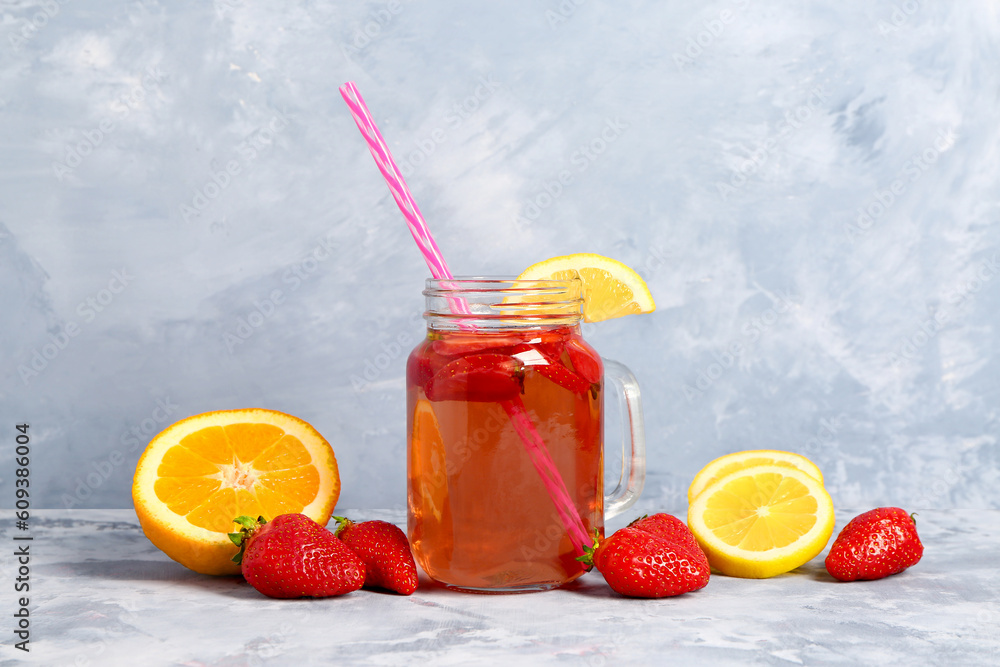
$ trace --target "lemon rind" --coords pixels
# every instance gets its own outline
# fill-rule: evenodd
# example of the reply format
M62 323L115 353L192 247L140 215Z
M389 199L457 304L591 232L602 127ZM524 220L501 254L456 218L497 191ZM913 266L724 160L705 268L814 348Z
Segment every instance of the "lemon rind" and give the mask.
M759 449L734 452L717 457L704 466L694 477L688 489L688 498L689 504L707 488L713 477L712 473L725 465L727 461L740 456L747 458L759 457L763 458L768 457L774 459L777 465L787 465L807 473L822 484L824 480L821 469L808 458L795 452L780 450ZM701 484L699 489L695 492L695 485L707 477L709 481ZM797 463L805 463L807 467L800 467ZM789 457L784 459L780 457Z
M576 253L574 254L562 255L538 262L528 267L518 278L522 280L531 279L546 279L561 271L576 271L578 276L581 268L594 268L606 271L632 291L632 303L638 304L640 314L655 312L656 305L648 286L641 276L632 268L618 260L594 253ZM585 321L601 321L588 319L585 312ZM613 315L602 319L610 319L619 315Z
M726 575L744 578L767 578L791 571L815 558L825 548L833 532L835 518L832 500L820 481L801 470L792 467L764 464L736 471L714 481L703 490L689 507L688 525L708 557L711 566ZM709 497L733 480L750 475L769 473L794 478L809 488L818 505L816 523L798 540L787 546L761 552L742 551L739 555L732 553L738 549L718 538L698 517L704 513Z

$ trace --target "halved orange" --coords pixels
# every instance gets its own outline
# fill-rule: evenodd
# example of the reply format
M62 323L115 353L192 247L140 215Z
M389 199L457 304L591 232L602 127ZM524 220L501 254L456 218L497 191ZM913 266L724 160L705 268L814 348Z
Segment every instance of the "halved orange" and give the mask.
M268 520L285 513L302 513L325 526L340 495L340 477L334 453L328 442L304 420L276 411L255 408L204 413L177 422L153 438L138 462L133 481L132 494L137 515L146 536L172 559L195 571L206 574L239 574L240 566L230 560L237 550L227 535L234 530L233 519L242 515L263 516Z

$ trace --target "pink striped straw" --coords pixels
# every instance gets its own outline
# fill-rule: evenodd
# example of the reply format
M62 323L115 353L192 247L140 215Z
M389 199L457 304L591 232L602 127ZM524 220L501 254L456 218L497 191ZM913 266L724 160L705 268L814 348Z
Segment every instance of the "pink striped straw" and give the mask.
M423 255L432 275L436 279L447 279L453 277L419 209L365 103L354 82L346 82L339 90L368 145L371 153L406 221L407 226Z
M372 155L405 219L406 223L434 278L439 280L453 277L421 213L365 103L354 82L346 82L339 89ZM591 545L592 541L543 440L527 414L523 402L504 401L504 406L555 506L562 522L571 538L576 552L582 555L584 545ZM453 310L462 313L470 313L463 298L451 302Z

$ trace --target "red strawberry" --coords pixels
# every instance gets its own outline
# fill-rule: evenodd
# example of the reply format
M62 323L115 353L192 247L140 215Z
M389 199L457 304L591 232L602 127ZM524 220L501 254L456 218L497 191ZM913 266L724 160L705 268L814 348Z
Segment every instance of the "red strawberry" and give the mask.
M520 342L520 338L513 336L507 336L455 333L441 339L436 340L431 343L431 349L437 354L444 356L453 356L466 355L491 350L495 352L504 351Z
M900 572L917 563L922 558L923 546L917 534L913 517L898 506L871 510L852 519L842 530L836 539L825 561L826 570L835 578L842 581L867 580L880 579Z
M669 541L680 545L690 550L692 556L696 557L700 554L706 568L708 567L707 557L704 553L693 534L683 521L671 515L663 513L658 513L650 516L643 516L629 524L628 527L657 535Z
M433 401L452 400L494 402L512 399L520 394L522 390L523 365L519 361L508 355L498 354L482 354L463 357L450 362L438 371L426 385L425 390L428 399Z
M547 365L534 366L533 368L550 380L574 393L581 395L590 390L591 384L575 373L567 368L557 361L554 361Z
M581 340L571 339L564 345L575 371L590 383L600 383L603 371L603 367L600 358L594 350Z
M439 363L436 357L427 348L418 348L421 352L412 354L408 357L406 369L407 377L407 384L411 386L424 387L427 382L433 377L435 362Z
M376 520L357 523L342 517L333 517L339 524L335 534L355 553L364 561L366 568L364 586L385 588L404 595L410 595L416 590L418 582L418 574L406 535L395 525L384 521Z
M702 588L709 582L710 570L702 552L695 554L687 547L652 533L629 527L617 531L610 537L599 543L595 542L595 548L585 547L587 554L579 559L592 562L602 574L611 588L620 594L631 597L658 598L677 595Z
M580 395L591 389L591 383L562 364L559 358L559 352L551 345L536 344L536 345L523 344L513 348L514 356L525 363L529 367L560 386Z
M241 549L232 560L241 564L241 571L247 582L264 595L276 598L321 597L340 595L360 589L365 579L365 563L330 531L303 514L285 514L266 522L262 516L255 520L246 515L233 520L242 526L240 533L229 533L230 539Z

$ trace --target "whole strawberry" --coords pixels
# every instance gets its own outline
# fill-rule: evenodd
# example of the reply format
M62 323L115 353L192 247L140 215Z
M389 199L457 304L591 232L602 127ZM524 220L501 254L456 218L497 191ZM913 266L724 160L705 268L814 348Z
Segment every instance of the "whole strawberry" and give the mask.
M685 522L678 518L665 513L643 516L629 524L628 527L657 535L669 541L677 543L690 549L691 555L696 557L700 554L704 561L705 567L708 568L707 557Z
M658 598L677 595L702 588L708 583L710 571L707 561L700 549L695 553L688 547L678 542L673 542L653 533L627 526L619 530L602 542L595 541L595 548L585 547L587 554L579 558L584 562L591 562L600 571L611 588L620 594L631 597Z
M910 514L897 507L875 509L864 513L851 520L838 535L825 561L826 570L835 578L842 581L867 580L879 579L901 572L919 561L923 553L923 546L917 534L914 520Z
M417 570L406 536L400 528L388 522L377 520L356 523L344 517L332 517L340 524L334 533L365 563L366 571L364 586L384 588L405 595L410 595L416 590L418 582Z
M262 516L255 520L246 515L233 520L242 526L240 532L229 534L230 539L241 549L232 560L241 564L241 571L247 582L264 595L276 598L324 597L344 594L361 588L365 578L365 564L347 546L324 527L302 514L285 514L266 522Z

